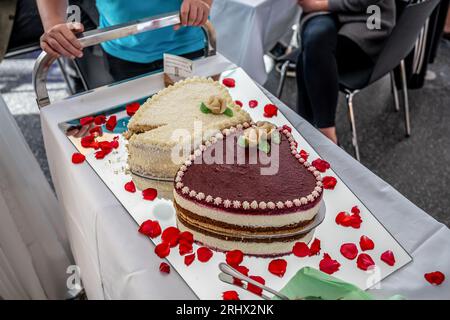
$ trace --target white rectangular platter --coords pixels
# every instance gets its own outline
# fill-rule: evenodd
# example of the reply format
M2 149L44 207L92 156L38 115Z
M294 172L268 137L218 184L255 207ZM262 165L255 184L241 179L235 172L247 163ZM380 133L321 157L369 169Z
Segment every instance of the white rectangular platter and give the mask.
M281 289L300 268L307 266L319 269L319 261L323 258L323 253L327 253L341 264L340 270L332 275L364 289L372 287L391 274L411 261L411 257L334 172L331 167L324 175L336 177L338 182L334 190L325 190L324 197L326 208L326 219L316 230L315 237L321 240L321 255L299 259L293 255L283 257L288 263L286 274L281 279L268 272L269 258L245 257L242 264L250 269L249 274L261 276L266 280L266 285L277 290ZM130 193L124 190L125 183L130 181L131 177L126 170L127 153L126 148L126 140L120 135L120 147L101 161L94 158L94 150L81 148L79 139L70 138L76 147L86 155L87 161L126 209L138 225L147 219L158 220L163 228L176 225L174 208L170 200L159 198L152 201L143 200L140 192ZM222 283L218 278L218 264L225 261L225 254L215 252L211 260L204 264L197 260L187 268L184 263L184 259L175 247L172 251L167 260L200 299L221 299L222 292L229 290L237 290L241 299L251 299L256 297L244 290ZM263 109L266 104L272 103L269 99L241 68L234 68L221 74L221 78L230 77L236 80L236 87L229 89L233 99L243 101L244 109L249 112L254 121L268 120L279 126L290 124L282 113L270 119L264 118ZM376 264L376 268L370 271L364 271L357 268L355 260L348 260L340 254L340 244L352 242L358 245L361 235L369 236L375 243L375 248L368 252ZM349 211L356 204L360 209L363 222L360 229L346 228L336 224L335 219L338 212ZM299 145L299 150L304 149L310 154L309 159L311 161L320 157L295 128L293 134ZM380 256L386 249L394 252L396 263L391 267L380 260ZM249 109L248 104L249 100L258 100L258 107ZM123 110L117 113L118 120L128 117ZM152 240L156 245L161 241L159 237ZM150 249L148 255L154 254ZM194 253L198 246L194 245Z

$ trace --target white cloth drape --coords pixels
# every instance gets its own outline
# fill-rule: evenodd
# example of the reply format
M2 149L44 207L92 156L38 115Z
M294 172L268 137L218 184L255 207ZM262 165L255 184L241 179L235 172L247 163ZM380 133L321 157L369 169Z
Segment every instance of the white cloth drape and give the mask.
M298 22L301 10L297 3L297 0L214 0L211 12L211 20L216 30L218 51L234 63L242 68L256 81L261 84L265 83L267 79L267 75L263 56L269 50L289 31L292 25Z
M0 97L0 296L4 299L63 299L67 291L66 282L67 275L66 271L68 266L72 264L72 259L68 244L62 217L55 197L38 164L2 98Z

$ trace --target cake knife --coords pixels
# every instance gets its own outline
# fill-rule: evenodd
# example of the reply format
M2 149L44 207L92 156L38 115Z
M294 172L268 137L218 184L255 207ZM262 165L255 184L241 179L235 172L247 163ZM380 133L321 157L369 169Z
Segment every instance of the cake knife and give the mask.
M227 264L223 262L219 264L219 268L222 272L219 275L219 279L224 282L232 285L237 286L254 294L253 292L248 290L248 284L249 283L255 286L276 296L282 300L289 300L289 298L283 294L260 283L246 276L238 271ZM239 280L247 282L247 285L245 283L241 286L234 283L234 279L239 279ZM263 294L259 296L266 300L272 300L269 296Z

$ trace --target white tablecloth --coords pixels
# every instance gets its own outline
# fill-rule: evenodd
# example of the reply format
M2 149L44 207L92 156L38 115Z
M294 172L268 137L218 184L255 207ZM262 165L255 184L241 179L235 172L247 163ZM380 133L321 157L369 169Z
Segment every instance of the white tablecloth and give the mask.
M258 83L263 84L267 79L263 57L264 53L271 49L282 36L286 34L291 26L296 23L299 16L300 10L296 0L215 0L211 12L211 19L216 29L218 44L218 50L231 61L245 70Z
M72 165L70 158L75 149L60 130L58 124L93 112L102 111L99 105L108 106L117 105L147 95L150 89L144 77L135 80L56 103L43 109L41 113L42 125L48 158L59 200L64 211L70 239L76 263L80 266L86 292L90 299L193 299L195 295L175 271L166 276L157 271L161 260L152 253L152 243L137 232L137 225L92 169L87 165ZM384 225L387 229L413 257L414 261L394 274L382 281L380 288L372 291L376 295L385 297L400 293L410 299L450 299L450 281L446 280L441 286L432 286L424 280L424 273L439 270L450 276L450 230L417 207L342 150L331 143L309 124L273 97L280 109L316 150L331 163L334 170ZM212 69L216 63L195 68L199 72ZM215 61L221 57L216 57L209 61Z

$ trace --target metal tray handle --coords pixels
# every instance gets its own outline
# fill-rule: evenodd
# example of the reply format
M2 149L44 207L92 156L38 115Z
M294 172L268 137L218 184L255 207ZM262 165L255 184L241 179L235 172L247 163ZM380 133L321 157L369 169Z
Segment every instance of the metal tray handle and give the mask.
M172 12L172 13L150 17L114 26L94 30L83 33L78 37L83 47L87 47L99 44L103 42L125 37L131 35L133 35L148 31L176 25L180 23L180 16L179 12ZM42 52L37 59L34 66L32 78L34 90L36 95L36 99L39 109L50 104L50 101L47 88L47 75L50 68L56 58L49 55L45 52ZM202 28L205 35L205 57L216 55L216 34L211 22L209 20Z

